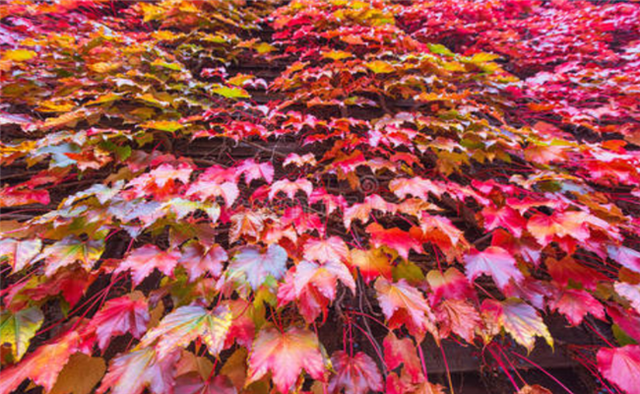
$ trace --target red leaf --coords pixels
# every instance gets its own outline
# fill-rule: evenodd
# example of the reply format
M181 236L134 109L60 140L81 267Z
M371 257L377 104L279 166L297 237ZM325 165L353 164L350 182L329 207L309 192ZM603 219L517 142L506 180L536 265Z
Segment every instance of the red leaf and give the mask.
M590 231L586 226L587 215L583 212L568 211L566 212L556 212L550 216L538 213L529 218L527 225L528 230L543 247L547 245L551 242L559 238L570 237L580 242L585 242L590 235Z
M114 272L116 274L129 269L133 272L132 277L133 283L137 286L155 269L157 269L166 275L172 275L173 270L177 263L180 255L177 251L163 251L154 245L145 245L131 252L127 258L121 262L119 266Z
M562 286L566 286L570 284L570 280L578 284L582 284L586 289L595 290L599 282L606 281L610 281L607 277L598 271L583 265L576 261L570 256L566 256L560 260L556 260L552 258L548 258L545 263L552 278Z
M304 246L304 258L311 261L315 260L319 262L333 261L346 262L349 257L349 250L345 242L340 238L336 236L333 236L326 239L320 239L312 238L307 241Z
M472 281L483 273L492 276L499 288L504 289L512 279L516 282L522 281L524 277L522 273L516 266L516 259L501 247L491 246L481 252L473 248L464 259L468 278Z
M403 199L408 195L410 195L427 200L430 192L437 196L441 196L446 191L442 187L427 179L416 177L413 178L401 178L392 180L389 184L389 190L395 194L398 198Z
M274 174L274 169L272 164L268 162L258 163L253 159L246 159L236 167L238 175L243 174L245 175L246 184L250 184L253 180L260 179L264 179L268 184L272 183Z
M350 256L350 263L353 268L358 268L366 284L369 284L372 280L376 279L380 276L390 279L392 275L392 267L388 257L382 250L378 249L363 250L359 249L352 249Z
M598 351L597 356L597 360L598 368L604 377L614 383L628 394L636 394L640 393L640 345L630 345L618 348L603 348Z
M371 357L362 352L358 352L351 358L347 352L341 351L336 351L331 358L332 363L336 373L329 382L329 390L332 392L342 392L344 389L344 394L365 394L371 391L378 391L382 390L382 378L374 361Z
M193 281L202 275L206 272L210 273L214 278L218 278L222 272L223 264L228 258L227 252L220 246L216 244L208 248L197 242L191 241L184 245L182 249L182 254L180 258L179 263L186 268L190 280Z
M12 187L0 188L0 208L17 206L31 204L40 204L45 205L49 204L50 200L49 194L47 190L41 189L32 190L27 188L21 188L18 186Z
M431 332L438 339L437 331L434 324L436 319L425 299L420 291L407 283L404 279L400 279L397 283L392 283L383 278L378 278L374 285L377 292L377 297L381 308L388 321L389 328L392 329L405 325L411 334L422 340L427 331Z
M434 304L439 302L441 298L455 299L456 298L473 298L475 294L472 289L468 280L460 271L453 267L451 267L442 274L439 270L431 270L427 275L427 280L431 289L429 296L431 303Z
M600 319L604 319L605 317L603 305L586 291L574 289L568 289L563 291L554 302L550 303L550 308L557 311L565 316L572 325L579 325L587 314L590 313L594 316Z
M311 182L306 179L300 178L295 181L291 181L287 179L284 179L274 182L271 186L269 193L269 199L272 200L279 192L283 192L289 199L294 199L295 193L301 190L309 197L310 197L313 190L313 186Z
M518 211L508 206L506 206L499 208L495 208L492 206L487 206L482 211L482 215L485 220L484 225L485 229L489 231L499 227L502 227L511 232L517 237L521 237L523 229L524 229L527 222Z
M420 382L424 379L422 371L422 366L416 352L416 346L413 341L409 338L398 339L393 332L390 332L384 340L383 344L384 348L384 354L385 362L389 370L392 370L404 364L404 370L411 378L411 383L415 384Z
M147 302L140 292L135 292L129 295L117 298L107 301L103 307L91 320L89 327L95 329L98 340L99 347L104 351L113 337L130 333L134 338L138 339L146 332L148 323L150 319Z
M282 333L276 329L272 328L262 329L258 334L249 357L249 369L246 384L259 380L271 370L272 379L277 389L282 393L288 393L293 387L303 369L313 378L317 380L324 380L325 367L323 357L320 350L317 336L310 331L294 327Z
M365 229L371 236L370 240L374 247L378 248L382 246L385 246L397 251L402 258L408 259L409 252L412 248L416 253L423 253L422 244L413 235L398 228L385 229L379 223L372 223Z
M53 387L60 373L72 354L77 351L80 341L80 337L76 331L70 331L53 343L41 346L18 364L2 371L2 376L0 380L0 394L8 394L14 390L26 379L31 379L33 383L44 387L46 392L49 392Z
M452 331L468 342L472 344L475 336L475 329L480 325L481 321L480 316L476 309L469 303L463 300L457 299L446 299L437 308L437 314L440 325L440 334L442 339L448 337L450 332Z
M108 389L110 394L141 394L147 386L152 394L171 394L175 383L174 378L175 363L176 363L180 353L177 351L162 359L157 359L156 354L153 348L145 348L121 355L112 360L108 372L103 379L101 385L97 391L97 394L104 394Z

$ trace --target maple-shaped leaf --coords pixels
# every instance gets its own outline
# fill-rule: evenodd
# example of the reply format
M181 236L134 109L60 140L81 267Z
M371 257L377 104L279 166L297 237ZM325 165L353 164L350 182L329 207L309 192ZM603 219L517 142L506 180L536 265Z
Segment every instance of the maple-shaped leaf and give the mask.
M296 267L296 272L294 276L294 289L298 297L304 288L311 285L315 286L321 294L330 300L335 299L337 279L338 279L355 293L356 284L351 274L348 269L343 263L336 261L330 261L323 264L302 260Z
M89 324L90 328L95 329L99 347L104 351L107 347L113 337L130 333L134 338L138 339L146 332L148 323L150 319L148 303L141 292L137 291L129 295L112 299L106 302L101 310L96 313Z
M271 244L264 253L258 246L248 246L241 248L231 261L227 271L230 278L237 281L247 281L254 291L266 280L269 274L276 279L282 278L286 269L287 253L282 247L276 244Z
M295 195L298 191L303 191L309 198L313 191L313 184L307 179L300 178L294 181L283 179L275 182L271 185L269 193L269 199L271 200L280 192L284 193L289 199L293 199Z
M315 157L311 152L301 156L295 153L290 153L285 159L283 163L283 167L286 167L288 165L293 164L299 167L303 167L306 163L311 166L316 166L316 161Z
M549 346L553 347L553 339L542 319L533 307L518 299L511 298L501 302L487 299L483 301L481 309L485 315L490 315L492 319L505 329L505 331L511 335L515 341L523 346L530 352L533 348L535 344L535 337L539 336L545 339Z
M630 302L631 306L640 314L640 285L636 284L631 284L624 282L616 282L614 286L616 292Z
M430 242L441 249L447 258L447 261L452 262L458 255L456 249L464 250L468 247L462 231L453 225L450 219L435 215L430 215L422 212L420 216L420 228L422 232L421 240L423 243Z
M608 281L607 277L598 271L580 263L569 255L568 255L559 260L548 258L545 263L552 278L562 286L566 286L570 284L570 281L581 285L586 289L595 290L599 282Z
M42 247L42 242L40 238L21 240L17 240L9 238L0 240L0 257L5 256L8 258L8 262L12 268L12 272L16 272L21 270L34 262L34 258L39 254Z
M221 305L210 311L200 306L186 306L180 307L163 318L158 326L148 331L141 341L141 347L149 346L157 340L156 350L158 359L162 359L171 353L177 347L185 347L198 337L206 344L211 355L217 356L222 349L228 332L232 322L232 314L227 306Z
M340 238L336 236L333 236L326 239L322 239L312 238L307 241L304 246L304 258L311 261L314 260L321 262L333 261L346 262L349 257L349 250L345 242Z
M411 379L411 383L415 384L421 382L424 378L422 371L422 366L417 354L417 349L415 344L411 338L406 338L398 339L394 333L390 332L385 338L383 343L384 349L384 357L387 368L392 370L404 364L404 371L408 374Z
M19 361L26 352L29 346L30 341L34 336L44 321L44 316L38 307L32 307L30 308L21 310L13 314L7 310L0 311L0 344L10 344L14 360Z
M104 250L104 241L82 241L73 237L68 237L60 241L46 247L44 249L39 257L44 258L46 262L45 267L45 275L50 276L54 274L59 268L67 266L76 262L80 262L81 266L88 271L92 270L93 265L98 261Z
M150 392L154 394L165 394L173 392L174 383L174 371L179 352L174 352L170 355L162 359L157 359L155 350L152 346L121 355L112 360L109 369L96 393L103 394L108 391L111 394L141 394L147 386Z
M120 264L114 272L116 274L127 270L131 270L133 283L137 286L147 277L148 277L155 268L166 275L171 275L175 266L177 265L180 254L176 251L164 251L153 245L146 245L132 251Z
M362 203L356 203L348 207L343 207L344 215L343 222L344 220L345 228L350 228L352 222L357 219L364 224L368 223L372 210L377 210L386 213L393 212L394 208L394 204L389 203L377 194L373 194L366 197Z
M260 211L247 210L243 210L232 215L230 219L231 225L229 232L230 241L233 242L237 241L242 237L245 239L254 240L258 240L265 226L265 221L268 217L266 214Z
M391 263L389 259L383 251L379 249L371 249L367 250L357 249L352 249L350 256L350 265L354 268L358 268L366 284L369 284L372 280L376 279L380 276L390 279L392 271Z
M193 171L192 167L189 164L182 162L177 167L166 163L161 165L147 173L144 174L130 181L128 185L138 189L153 191L158 189L162 189L169 184L173 184L174 180L178 180L185 184L187 184ZM153 188L149 186L153 184Z
M597 356L597 362L598 368L604 377L615 384L628 394L636 394L640 392L640 345L629 345L617 348L603 348L598 351Z
M78 350L80 337L76 331L70 331L54 342L38 347L34 352L30 354L19 363L9 368L3 370L0 380L0 394L9 394L14 390L26 379L31 379L34 384L45 387L44 388L47 393L52 389L57 379L60 372L69 359L70 356Z
M516 210L508 206L504 206L500 208L496 208L492 206L488 206L483 209L481 213L484 219L484 228L489 231L497 228L502 227L514 234L517 238L521 237L523 231L527 223L523 216Z
M422 293L417 289L407 283L404 279L400 279L397 283L393 283L381 277L377 279L374 286L377 292L377 298L381 308L387 320L390 329L402 326L406 326L410 333L420 339L422 339L427 331L431 332L437 339L437 330L435 326L436 319Z
M353 357L344 351L335 351L331 358L331 361L336 373L331 379L329 383L329 392L343 392L346 394L365 394L374 391L378 391L382 390L382 378L374 360L369 356L363 352L356 353Z
M640 272L640 252L630 248L623 246L609 246L608 251L609 257L618 263L627 268L636 272Z
M325 313L329 302L335 299L338 279L355 294L356 284L354 279L346 265L339 261L332 260L321 263L313 261L302 260L286 274L285 281L278 289L278 303L283 305L292 301L296 301L301 314L307 322L313 322L321 312Z
M295 302L300 314L307 323L313 323L322 312L326 315L328 306L331 300L327 296L323 295L316 285L310 285L300 288L296 284L297 267L294 267L286 273L284 281L278 288L277 297L279 308L291 302ZM328 286L320 283L323 292L328 293L332 290L329 288L335 280L328 282Z
M432 304L439 302L441 298L453 299L460 298L473 298L475 293L471 287L468 278L454 267L450 267L443 273L438 270L433 270L429 271L426 277L428 283L431 288L431 292L429 294L429 298Z
M491 246L483 251L479 251L475 248L471 249L464 259L467 277L472 281L483 273L491 276L500 289L505 289L511 280L518 282L522 281L524 277L522 273L516 266L516 260L509 252L500 247L495 246Z
M246 385L261 379L269 370L276 388L282 393L288 393L294 385L303 369L314 379L324 381L325 364L317 337L312 331L294 327L282 332L274 328L263 328L258 334L253 344L248 363L249 367Z
M383 246L396 250L401 257L408 260L409 251L413 250L418 253L423 253L422 245L420 241L415 238L411 233L402 230L396 227L387 230L377 223L373 223L366 227L366 231L371 235L370 241L376 249Z
M600 302L584 290L571 289L567 289L562 291L555 301L549 303L550 309L555 310L564 315L572 325L579 325L587 314L590 313L594 316L600 319L605 319L604 307Z
M199 197L201 200L219 196L223 198L227 207L231 207L239 195L240 192L236 183L235 180L229 181L226 176L221 180L214 174L203 173L196 181L191 183L186 193L186 197L193 196Z
M412 178L401 178L392 180L389 184L389 190L395 194L398 198L403 199L408 195L411 195L423 199L428 199L428 195L430 192L437 196L441 196L446 190L442 187L431 181L430 180L418 177L414 177Z
M450 332L453 332L468 342L473 343L476 327L480 325L481 321L479 313L469 302L459 299L447 299L437 306L436 313L438 317L441 338L447 338Z
M272 183L274 174L274 169L272 164L268 162L257 163L254 159L246 159L236 167L238 175L243 174L245 175L246 184L250 184L253 180L260 179L264 179L268 184Z
M570 237L580 242L586 241L590 237L590 232L586 224L588 215L584 212L566 211L568 212L555 212L551 216L539 213L535 214L528 219L527 224L527 229L535 238L538 243L544 247L553 241L563 237Z
M181 256L179 262L186 269L191 281L195 280L206 272L210 273L214 278L218 278L221 274L223 269L223 262L227 261L229 255L221 246L216 244L210 247L204 247L201 243L194 241L190 241L183 246Z

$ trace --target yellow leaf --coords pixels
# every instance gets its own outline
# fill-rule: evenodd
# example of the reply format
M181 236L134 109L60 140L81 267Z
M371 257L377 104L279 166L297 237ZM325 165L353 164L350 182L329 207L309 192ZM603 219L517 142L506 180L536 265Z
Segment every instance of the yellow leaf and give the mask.
M244 85L244 83L254 78L253 77L252 75L244 74L238 74L233 77L227 80L228 83L235 86L240 86Z
M480 63L492 61L497 59L501 56L495 54L485 53L476 53L469 61L472 63Z
M365 64L365 66L375 73L377 74L382 73L390 73L394 71L394 67L387 62L378 60L376 60Z
M152 121L139 125L144 128L149 128L164 131L170 132L174 132L184 127L184 125L174 121Z
M120 63L100 62L96 63L95 63L88 66L92 71L99 73L107 73L115 70L120 67Z
M223 96L227 98L251 98L250 94L245 90L241 88L237 87L232 88L228 87L220 87L213 89L213 93Z
M50 101L42 101L38 110L41 112L67 112L72 110L76 105L72 102L67 102L57 103Z
M260 43L254 46L254 48L258 53L262 54L274 51L276 48L273 46L267 43L263 42Z
M332 59L333 60L340 60L354 56L349 52L337 50L327 52L323 53L323 57Z
M81 353L75 353L70 357L69 362L65 365L56 382L49 394L87 394L91 393L93 389L100 381L104 375L106 370L106 365L104 359L97 357L91 357Z
M24 61L29 60L37 56L36 52L30 50L18 49L16 50L8 50L4 53L3 58L9 60L20 62Z
M179 33L177 34L169 30L158 30L160 31L153 32L152 35L154 39L162 41L172 41L183 37L186 35L183 33Z

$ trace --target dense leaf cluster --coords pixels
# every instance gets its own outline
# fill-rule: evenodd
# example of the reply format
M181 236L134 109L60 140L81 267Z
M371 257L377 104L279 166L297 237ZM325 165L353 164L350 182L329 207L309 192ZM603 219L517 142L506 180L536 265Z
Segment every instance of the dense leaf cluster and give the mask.
M227 0L112 1L108 0L12 1L0 4L2 103L0 109L2 182L0 186L1 360L0 394L41 386L46 393L177 393L435 393L454 392L450 379L436 382L427 372L423 343L456 343L475 348L489 367L501 367L519 394L550 392L521 378L514 365L532 365L523 350L546 346L568 350L594 378L593 385L613 393L640 392L640 8L637 3L597 5L581 1L502 0L472 1L295 0L290 2ZM558 314L575 331L595 336L590 344L559 342L545 321Z

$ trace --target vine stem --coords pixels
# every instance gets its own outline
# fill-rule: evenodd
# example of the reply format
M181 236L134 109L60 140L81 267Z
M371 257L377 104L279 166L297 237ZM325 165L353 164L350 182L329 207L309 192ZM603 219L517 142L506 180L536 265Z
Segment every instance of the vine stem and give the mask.
M421 344L420 342L417 347L418 351L418 353L421 363L423 371L423 375L424 375L426 381L428 381L428 373L425 359Z
M574 394L572 391L556 378L551 374L539 365L534 362L528 358L515 352L510 352L511 354L516 356L522 359L535 367L546 375L566 391L570 394Z

